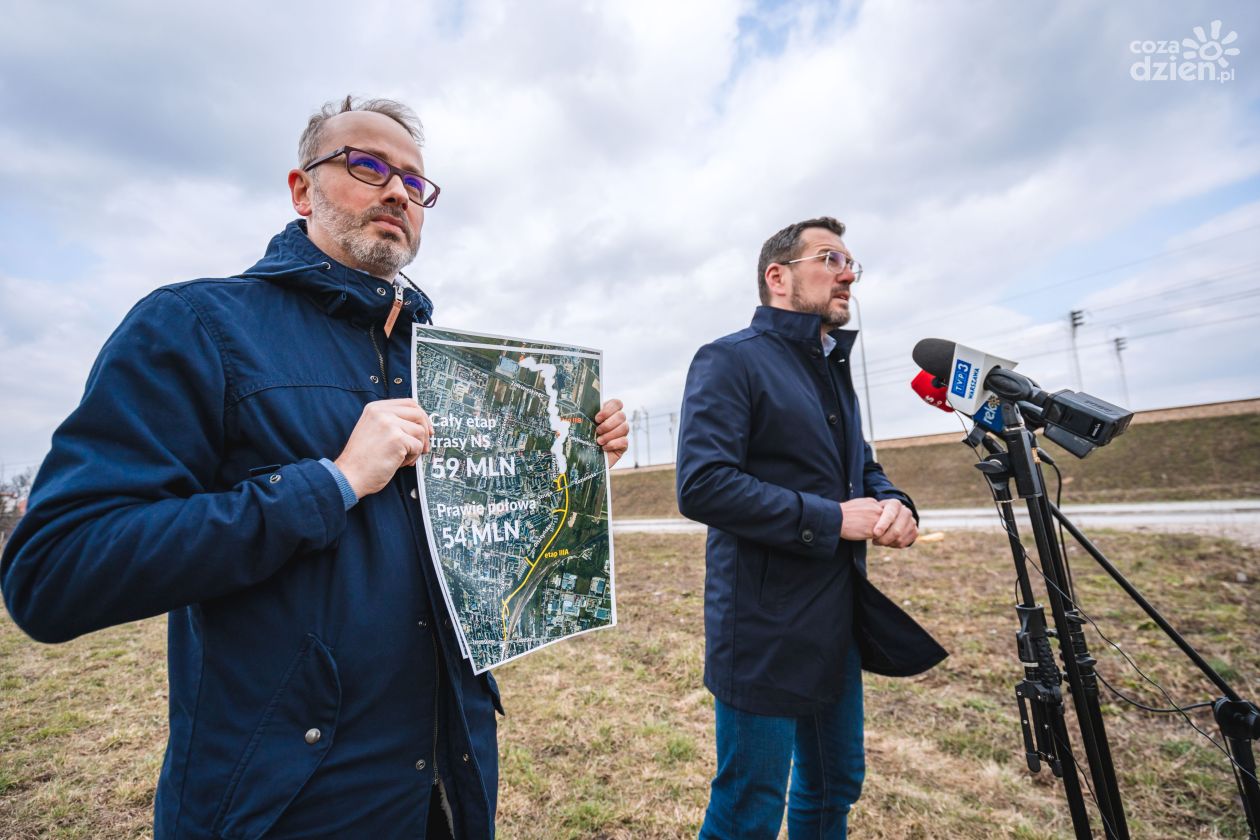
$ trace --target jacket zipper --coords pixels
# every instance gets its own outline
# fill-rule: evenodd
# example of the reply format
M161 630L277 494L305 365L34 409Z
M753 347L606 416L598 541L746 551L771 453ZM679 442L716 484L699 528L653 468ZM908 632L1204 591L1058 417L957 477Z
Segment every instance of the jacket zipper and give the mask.
M442 660L437 650L437 635L431 637L433 648L433 786L442 781L441 775L437 771L437 755L438 715L441 711L442 691ZM381 345L377 345L377 333L374 326L368 326L368 338L372 340L372 349L377 351L377 362L381 367L381 381L386 384L387 393L389 386L386 377L386 359L381 353ZM398 491L403 493L403 504L406 504L406 492L403 492L402 485L398 485ZM436 624L432 631L437 632Z
M372 345L377 357L382 379L382 383L388 393L388 385L384 357L375 337L373 325L368 327L368 332Z
M435 673L434 686L434 719L432 753L433 784L437 785L440 781L438 761L438 752L441 676L441 661L436 636L432 636L431 640L434 653ZM368 333L378 360L383 382L388 390L386 370L384 357L375 337L374 325L368 327ZM439 631L436 624L433 629L434 634ZM400 492L404 492L400 484Z
M433 645L435 668L434 711L433 716L434 720L433 735L433 754L432 763L434 775L433 784L437 785L440 781L438 761L438 743L440 710L441 660L438 649L436 635L431 636ZM434 634L439 631L435 621Z

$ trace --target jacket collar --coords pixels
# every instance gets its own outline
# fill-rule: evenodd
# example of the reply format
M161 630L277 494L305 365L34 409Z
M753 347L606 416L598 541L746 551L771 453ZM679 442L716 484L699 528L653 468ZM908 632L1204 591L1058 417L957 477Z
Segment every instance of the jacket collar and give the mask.
M391 282L343 265L324 254L308 237L304 220L299 219L289 223L281 232L272 238L262 259L239 277L263 280L301 292L330 315L354 320L383 321L387 317L395 297ZM399 281L404 287L403 310L399 315L423 323L432 323L433 302L422 290L400 273Z
M759 332L768 332L778 334L791 341L820 343L821 327L821 317L816 314L796 312L763 305L756 308L750 327ZM847 356L851 351L858 334L858 330L834 329L828 333L837 341L837 349Z

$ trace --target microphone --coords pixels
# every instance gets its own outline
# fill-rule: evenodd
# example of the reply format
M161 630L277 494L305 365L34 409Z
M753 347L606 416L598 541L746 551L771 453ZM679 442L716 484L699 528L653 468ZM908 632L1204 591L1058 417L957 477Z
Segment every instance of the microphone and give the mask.
M921 370L912 380L910 384L912 389L928 404L951 414L955 410L948 403L944 378L934 376L925 370Z
M929 371L921 370L912 380L910 384L912 389L926 403L948 413L952 413L956 410L949 403L945 380L938 376L933 376ZM963 414L986 430L999 433L1003 430L1003 424L1000 409L996 399L990 399L974 414Z
M977 393L976 384L983 384L984 389L1001 398L1015 402L1024 401L1040 406L1044 404L1046 395L1034 381L1009 369L1018 363L997 357L942 339L927 338L918 342L912 352L912 357L918 366L936 377L950 382L949 392L956 397L975 402L973 412L985 398ZM955 408L960 408L956 401L950 400Z
M992 410L999 400L1015 403L1028 403L1040 409L1049 436L1058 443L1062 435L1049 435L1052 428L1066 433L1076 440L1078 449L1104 445L1126 430L1133 416L1132 412L1087 394L1064 390L1047 394L1034 380L1010 370L1016 363L947 340L930 338L917 342L912 354L915 362L927 373L947 383L947 399L951 406L962 413L974 415L986 402Z

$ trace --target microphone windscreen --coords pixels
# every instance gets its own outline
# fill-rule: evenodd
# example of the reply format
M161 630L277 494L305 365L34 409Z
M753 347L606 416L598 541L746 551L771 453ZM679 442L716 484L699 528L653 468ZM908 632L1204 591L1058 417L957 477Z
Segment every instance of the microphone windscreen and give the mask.
M925 371L945 381L950 380L951 368L956 346L955 342L933 338L926 338L919 341L913 349L912 356L916 364Z
M946 387L928 371L920 371L911 381L911 388L928 404L947 412L952 412L955 410L948 404Z

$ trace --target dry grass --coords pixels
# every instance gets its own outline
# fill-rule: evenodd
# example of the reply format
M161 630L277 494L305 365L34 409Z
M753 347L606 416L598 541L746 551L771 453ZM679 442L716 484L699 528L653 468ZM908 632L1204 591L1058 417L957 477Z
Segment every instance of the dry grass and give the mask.
M39 646L19 633L6 613L0 611L0 838L131 838L151 835L153 793L165 744L166 728L165 622L163 618L109 629L61 646Z
M703 543L699 536L619 535L619 627L553 647L498 670L509 715L501 724L500 837L507 838L694 838L702 817L713 760L711 696L701 687ZM953 653L942 666L915 680L868 679L868 782L850 825L855 838L1055 838L1072 836L1059 784L1046 773L1030 778L1024 766L1012 687L1021 674L1013 651L1012 566L1004 539L982 534L951 534L941 543L921 543L908 552L872 552L871 576L917 615ZM61 647L39 647L21 636L5 616L0 621L0 838L145 836L164 735L164 628L161 619L106 631ZM1260 553L1217 539L1103 533L1101 546L1247 697L1260 696L1260 611L1253 587L1260 572ZM1244 837L1225 760L1182 722L1107 703L1107 725L1135 838ZM1210 698L1210 688L1079 552L1073 554L1078 592L1106 632L1183 704ZM1091 634L1101 673L1151 704L1164 703ZM1200 711L1195 722L1212 725Z

